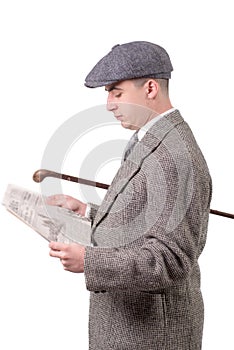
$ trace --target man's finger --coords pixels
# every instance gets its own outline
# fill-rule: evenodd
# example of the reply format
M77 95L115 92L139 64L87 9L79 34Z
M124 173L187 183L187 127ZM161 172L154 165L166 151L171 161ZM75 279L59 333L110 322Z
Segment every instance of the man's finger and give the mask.
M63 204L67 201L66 200L65 196L61 194L57 194L57 195L48 196L46 199L46 203L49 205L60 206L65 205Z
M58 251L51 249L49 253L50 256L53 257L57 258L62 259L63 252L59 251Z
M59 242L51 241L49 244L49 248L53 249L52 250L59 251L66 250L64 249L68 246L67 245L61 242Z

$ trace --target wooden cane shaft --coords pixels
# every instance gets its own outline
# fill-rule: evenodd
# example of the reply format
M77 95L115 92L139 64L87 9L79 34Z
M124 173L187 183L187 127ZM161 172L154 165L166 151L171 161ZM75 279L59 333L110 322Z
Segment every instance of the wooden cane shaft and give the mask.
M70 181L86 185L104 189L108 189L109 185L102 183L89 180L72 176L70 175L62 174L52 171L44 169L40 169L35 172L33 176L33 180L36 182L40 182L44 180L44 178L49 177L59 178L68 181ZM212 214L222 216L228 218L234 219L234 214L232 214L221 211L210 209L210 214Z

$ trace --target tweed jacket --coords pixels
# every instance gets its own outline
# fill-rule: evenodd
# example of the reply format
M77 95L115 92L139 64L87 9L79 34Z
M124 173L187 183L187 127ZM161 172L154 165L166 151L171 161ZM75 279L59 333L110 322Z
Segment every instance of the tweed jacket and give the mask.
M151 127L119 169L110 186L100 207L93 206L91 211L93 247L86 247L85 260L85 276L87 288L90 292L89 350L197 350L201 349L204 311L200 285L200 274L198 259L205 245L212 188L210 174L205 160L188 125L181 116L177 109L162 118Z

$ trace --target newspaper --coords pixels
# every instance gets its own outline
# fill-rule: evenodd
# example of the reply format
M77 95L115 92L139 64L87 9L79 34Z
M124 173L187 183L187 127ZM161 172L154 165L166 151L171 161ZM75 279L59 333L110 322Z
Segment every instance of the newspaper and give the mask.
M66 243L79 243L85 245L91 245L91 224L90 220L70 210L61 207L46 205L45 197L36 192L12 184L8 184L2 203L10 213L14 214L18 218L38 233L48 241L56 241Z

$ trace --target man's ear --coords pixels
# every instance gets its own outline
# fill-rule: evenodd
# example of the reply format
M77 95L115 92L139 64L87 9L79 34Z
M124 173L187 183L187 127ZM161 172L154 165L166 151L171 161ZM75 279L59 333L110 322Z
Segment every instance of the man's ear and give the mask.
M147 97L147 98L152 99L153 99L157 96L159 89L159 85L156 80L152 79L149 79L145 84L145 89Z

